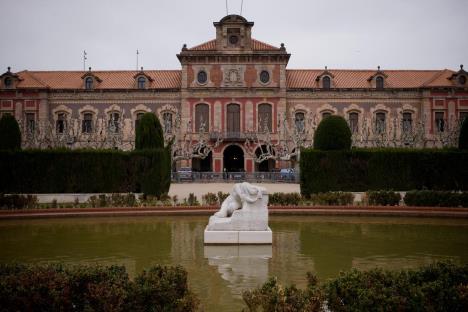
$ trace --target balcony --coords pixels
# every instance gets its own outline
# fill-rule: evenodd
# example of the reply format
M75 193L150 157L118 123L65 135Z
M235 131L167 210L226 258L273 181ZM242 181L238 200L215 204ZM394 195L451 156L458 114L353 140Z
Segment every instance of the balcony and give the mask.
M239 132L210 132L210 138L211 140L215 140L219 137L220 138L224 140L222 141L228 142L245 141L246 137L245 138L245 133Z

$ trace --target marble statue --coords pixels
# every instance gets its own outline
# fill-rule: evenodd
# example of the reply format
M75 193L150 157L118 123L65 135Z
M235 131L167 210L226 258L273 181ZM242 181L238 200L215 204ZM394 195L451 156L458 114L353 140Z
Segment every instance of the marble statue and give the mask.
M268 194L265 188L253 185L246 182L235 184L229 196L223 202L219 211L209 218L209 223L205 230L205 243L249 243L243 241L241 237L250 237L246 240L252 243L271 243L271 231L268 225ZM225 237L222 239L217 239L220 237Z

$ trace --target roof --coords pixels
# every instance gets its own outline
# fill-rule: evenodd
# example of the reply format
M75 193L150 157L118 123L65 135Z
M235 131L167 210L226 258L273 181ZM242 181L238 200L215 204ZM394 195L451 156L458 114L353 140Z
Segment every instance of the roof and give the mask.
M444 70L385 70L386 78L385 83L388 88L409 88L432 87L441 87L454 86L448 79L454 72L446 69ZM327 69L334 76L332 84L334 88L372 88L371 83L367 80L376 73L376 70L343 70ZM287 87L292 89L297 88L316 88L320 87L319 82L316 81L317 77L325 71L321 70L303 70L287 70Z
M281 49L268 44L252 38L251 41L251 45L253 50L256 51L277 51ZM201 44L188 49L188 51L215 51L216 49L216 39L212 39L214 40L211 40Z
M79 89L83 88L83 81L82 77L89 72L79 71L29 71L25 70L17 73L22 80L17 85L18 88L40 88L63 89ZM95 86L95 89L135 89L135 74L141 74L141 71L91 71L92 75L99 77L102 81ZM145 70L144 72L147 76L151 77L153 81L149 81L148 89L179 89L181 86L181 70Z

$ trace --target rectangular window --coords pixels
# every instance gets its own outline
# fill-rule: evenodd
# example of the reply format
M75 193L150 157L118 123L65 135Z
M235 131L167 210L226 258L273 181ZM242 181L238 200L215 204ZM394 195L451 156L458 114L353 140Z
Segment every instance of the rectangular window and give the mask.
M90 133L93 131L92 124L93 118L92 113L85 113L84 115L83 113L82 128L82 132L85 133Z
M56 133L61 134L62 134L65 132L66 124L66 118L65 113L59 113L57 117L56 126Z
M444 112L435 112L435 120L436 132L444 132L445 128L445 125Z
M386 130L386 114L383 112L378 112L380 113L376 113L376 122L375 127L376 133L381 134L385 132Z
M349 123L350 129L352 133L357 133L358 131L358 113L354 112L350 112L352 113L349 113Z
M120 114L116 112L112 112L114 113L110 113L109 118L108 126L111 133L118 133L120 129Z
M163 113L163 118L164 126L163 124L164 133L172 133L172 114L168 112L164 112L166 113Z
M463 111L459 112L459 120L460 126L467 117L468 119L468 111Z
M305 130L305 114L302 112L297 112L295 115L295 122L296 132L299 133L303 133Z
M35 114L33 113L26 113L26 128L27 132L31 134L34 133L35 129Z
M402 120L403 132L406 133L410 133L412 130L412 114L410 113L403 113L403 122Z

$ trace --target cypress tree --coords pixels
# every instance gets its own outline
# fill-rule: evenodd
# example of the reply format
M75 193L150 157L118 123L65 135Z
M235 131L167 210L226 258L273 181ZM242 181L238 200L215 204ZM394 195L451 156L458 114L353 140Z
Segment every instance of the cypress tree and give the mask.
M468 118L465 118L463 122L460 130L459 141L459 149L468 149Z
M19 126L17 120L11 114L7 114L2 116L0 120L0 150L17 150L21 149L21 134Z
M345 150L350 149L352 141L351 138L352 134L350 129L346 121L343 117L334 115L324 118L320 123L314 135L314 149L325 150Z
M159 120L154 113L145 113L140 120L136 129L135 148L138 150L145 149L164 148L164 139L162 127Z

